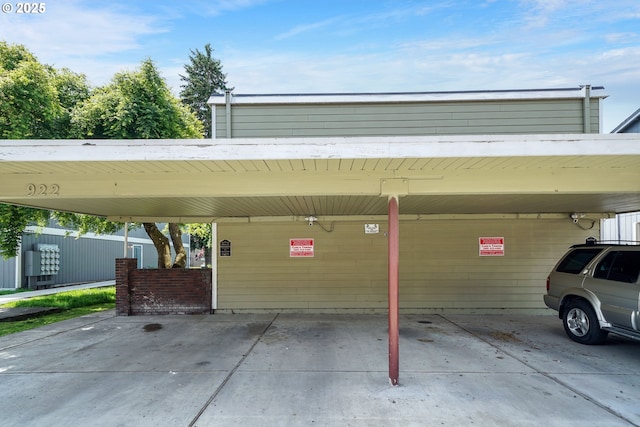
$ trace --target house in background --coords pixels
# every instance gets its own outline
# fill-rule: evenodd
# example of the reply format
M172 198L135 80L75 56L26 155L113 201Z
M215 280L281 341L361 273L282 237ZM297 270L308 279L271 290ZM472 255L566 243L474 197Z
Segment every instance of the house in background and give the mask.
M601 229L601 240L606 241L615 241L623 243L628 242L636 242L640 241L640 212L632 212L630 213L617 214L614 218L602 220ZM640 109L638 109L610 132L612 133L640 133Z
M54 221L50 221L46 227L28 226L22 237L21 248L19 256L5 260L0 260L0 290L27 287L34 288L100 281L115 280L114 264L116 259L124 256L124 231L111 235L98 235L90 233L77 237L76 231L63 228ZM127 239L128 245L128 257L137 259L137 268L157 268L157 254L156 249L144 230L140 228L129 232ZM185 234L185 248L189 251L188 238Z
M640 109L638 109L615 128L610 133L640 133Z

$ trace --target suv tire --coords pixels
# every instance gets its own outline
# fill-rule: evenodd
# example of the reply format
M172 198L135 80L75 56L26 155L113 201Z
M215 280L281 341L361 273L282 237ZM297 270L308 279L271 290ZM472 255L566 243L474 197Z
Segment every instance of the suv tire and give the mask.
M598 319L595 312L589 303L584 300L579 299L569 301L566 305L563 315L563 324L565 331L570 338L575 341L582 344L601 344L605 342L609 332L600 329Z

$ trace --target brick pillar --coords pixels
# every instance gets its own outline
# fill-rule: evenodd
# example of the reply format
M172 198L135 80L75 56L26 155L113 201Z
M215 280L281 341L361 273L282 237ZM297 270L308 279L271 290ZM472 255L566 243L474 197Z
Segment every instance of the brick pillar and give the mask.
M116 292L116 315L122 315L127 316L131 314L131 300L130 271L137 269L137 260L134 258L119 258L115 260Z

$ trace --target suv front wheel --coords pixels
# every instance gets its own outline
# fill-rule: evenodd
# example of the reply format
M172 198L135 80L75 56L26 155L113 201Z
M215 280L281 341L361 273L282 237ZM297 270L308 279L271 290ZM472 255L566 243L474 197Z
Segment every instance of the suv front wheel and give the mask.
M573 340L582 344L601 344L605 342L608 332L600 329L598 320L595 312L589 303L583 300L573 300L568 302L564 311L563 320L563 326L568 336Z

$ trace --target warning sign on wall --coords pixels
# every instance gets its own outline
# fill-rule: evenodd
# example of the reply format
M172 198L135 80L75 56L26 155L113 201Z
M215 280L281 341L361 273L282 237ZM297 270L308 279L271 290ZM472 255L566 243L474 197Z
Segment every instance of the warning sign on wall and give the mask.
M504 237L479 237L479 256L504 256L505 252L504 245Z
M314 257L314 239L290 239L290 257Z

